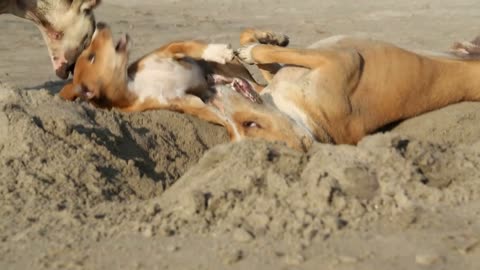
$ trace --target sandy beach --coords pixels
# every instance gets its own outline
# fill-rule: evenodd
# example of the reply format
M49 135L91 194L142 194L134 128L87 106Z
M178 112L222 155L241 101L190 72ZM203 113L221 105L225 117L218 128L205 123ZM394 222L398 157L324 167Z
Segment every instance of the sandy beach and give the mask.
M43 40L34 25L14 17L1 15L0 47L0 269L219 269L356 269L389 269L480 269L480 103L468 102L457 104L402 122L391 130L365 137L357 146L317 144L307 153L296 152L279 143L268 143L258 140L230 143L224 129L187 115L164 111L129 114L97 109L87 104L66 102L56 95L65 83L55 78ZM287 34L293 47L304 47L326 37L339 34L362 35L389 41L407 48L426 50L447 50L454 41L470 40L479 33L480 4L475 0L363 1L346 0L302 1L266 0L220 1L206 0L124 1L105 0L95 12L97 20L109 23L116 36L126 32L132 37L131 60L173 40L194 39L228 43L237 48L239 32L246 27L264 28Z

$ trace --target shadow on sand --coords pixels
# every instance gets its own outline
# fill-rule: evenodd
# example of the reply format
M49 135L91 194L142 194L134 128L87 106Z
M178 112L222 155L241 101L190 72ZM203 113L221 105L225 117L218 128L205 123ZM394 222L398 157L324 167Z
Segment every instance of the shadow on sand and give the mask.
M29 91L32 90L47 89L46 90L53 95L59 93L62 88L68 83L72 81L70 78L69 80L61 81L62 80L56 81L48 81L42 84L34 86L29 87L25 87L24 89Z

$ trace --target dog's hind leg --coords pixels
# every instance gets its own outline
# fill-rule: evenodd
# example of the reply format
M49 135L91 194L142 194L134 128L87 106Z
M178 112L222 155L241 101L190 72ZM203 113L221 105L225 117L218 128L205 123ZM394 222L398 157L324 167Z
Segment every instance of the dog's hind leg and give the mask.
M257 44L244 47L238 50L238 55L246 62L254 64L268 64L277 63L308 68L325 72L331 76L335 76L335 78L330 77L330 79L324 83L336 81L343 85L336 87L332 87L332 89L341 89L342 95L349 96L351 90L356 87L363 73L364 59L357 50L353 49L300 49L284 48L276 46L266 45L261 45Z
M277 63L304 67L313 69L330 63L347 63L347 65L350 61L355 68L359 67L362 63L362 57L356 50L352 49L299 49L285 48L269 45L254 44L245 46L237 50L237 55L244 61L250 64L272 64Z
M240 43L243 47L248 44L255 43L274 45L282 47L288 46L289 42L289 37L283 34L275 33L275 32L256 29L250 28L246 28L240 35Z
M240 46L246 46L254 44L264 44L273 45L277 46L284 47L288 46L289 42L288 36L270 31L258 30L260 29L246 28L240 35ZM282 66L276 62L271 64L259 64L257 65L264 79L269 83L270 83L274 75L280 70Z

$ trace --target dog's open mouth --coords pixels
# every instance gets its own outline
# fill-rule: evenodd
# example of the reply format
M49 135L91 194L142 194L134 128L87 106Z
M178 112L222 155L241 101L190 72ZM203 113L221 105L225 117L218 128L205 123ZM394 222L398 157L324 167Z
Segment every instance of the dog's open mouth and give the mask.
M214 74L209 77L210 82L216 85L218 84L227 85L227 84L238 93L250 101L255 103L262 104L263 102L260 96L253 88L251 84L247 81L241 78L229 78L216 74Z

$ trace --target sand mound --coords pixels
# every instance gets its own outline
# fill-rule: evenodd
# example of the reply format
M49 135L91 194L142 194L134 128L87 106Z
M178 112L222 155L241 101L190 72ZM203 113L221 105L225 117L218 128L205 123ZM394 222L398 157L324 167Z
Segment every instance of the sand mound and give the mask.
M433 231L457 228L465 218L458 210L480 201L480 144L476 125L469 128L465 121L477 121L478 104L459 104L422 117L426 119L445 117L444 125L424 125L416 119L402 123L393 132L366 137L357 147L317 144L307 153L296 152L280 144L252 140L233 144L223 144L227 139L223 129L188 116L164 111L130 114L99 110L85 104L63 102L46 90L24 91L1 85L0 96L0 205L0 238L3 243L0 253L18 261L24 256L38 257L34 265L44 269L63 268L63 262L53 265L51 261L70 261L72 256L83 263L82 254L88 253L92 243L119 237L125 234L136 234L149 237L203 235L208 236L225 235L239 243L258 241L272 246L288 243L287 251L305 249L315 241L329 238L342 232L383 231L399 232L409 228L428 228ZM71 251L59 257L54 251L45 253L35 245Z
M21 230L25 217L29 220L48 219L49 214L67 212L75 216L80 215L85 210L105 202L123 202L136 199L145 199L159 195L201 157L204 152L213 145L226 140L224 130L191 117L163 111L129 115L99 110L85 104L80 105L65 102L43 90L35 91L27 91L15 90L2 85L0 92L0 163L2 167L0 171L0 191L3 207L0 211L2 216L11 218L2 219L1 232Z
M220 146L210 151L173 186L162 195L159 205L167 212L163 221L171 221L172 230L182 230L190 223L211 230L233 231L240 227L253 236L268 234L280 238L303 239L306 243L318 234L324 237L337 230L347 227L351 229L365 228L368 224L381 219L403 226L407 226L418 221L418 216L423 209L442 207L444 203L450 206L478 199L480 195L480 143L473 146L448 146L404 138L394 135L370 136L357 147L343 146L317 145L305 156L278 145L250 142Z

